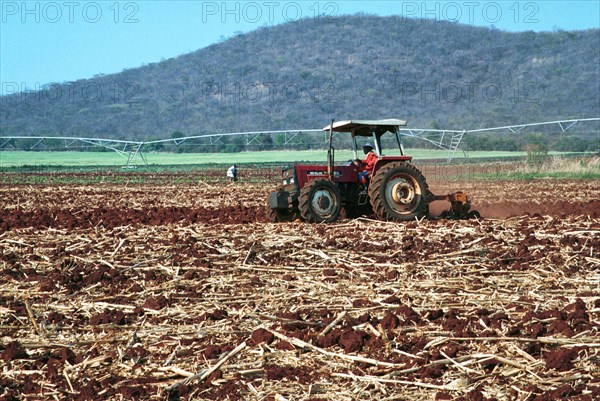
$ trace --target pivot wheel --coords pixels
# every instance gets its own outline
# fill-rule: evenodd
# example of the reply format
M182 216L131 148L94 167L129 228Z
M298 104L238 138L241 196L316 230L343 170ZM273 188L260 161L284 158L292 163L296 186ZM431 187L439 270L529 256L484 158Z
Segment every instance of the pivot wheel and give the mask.
M337 220L340 214L341 208L341 195L339 190L335 184L328 180L313 180L306 184L300 193L299 202L299 207L302 218L309 223L333 222Z
M373 209L379 218L384 220L401 221L413 220L425 216L427 212L427 204L426 195L428 192L428 186L424 177L420 171L412 164L401 162L394 162L386 165L377 171L371 182L369 189L369 195Z

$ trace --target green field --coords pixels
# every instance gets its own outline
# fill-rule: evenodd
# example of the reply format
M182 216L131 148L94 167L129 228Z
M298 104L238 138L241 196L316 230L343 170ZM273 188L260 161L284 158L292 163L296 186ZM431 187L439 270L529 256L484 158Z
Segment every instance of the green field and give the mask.
M77 176L58 176L50 178L51 182L90 184L97 182L135 182L144 183L148 178L145 173L189 172L193 175L204 169L225 169L232 164L264 164L263 167L273 167L298 162L324 164L326 159L326 152L322 150L311 150L307 151L280 151L198 154L150 153L146 155L148 166L144 166L142 158L137 157L134 162L137 168L122 170L127 160L114 152L60 152L0 151L0 171L5 172L0 177L0 182L28 184L44 183L53 175L28 175L27 173L82 172L126 172L126 174L116 174L111 178L104 175ZM465 162L462 152L455 155L456 165L463 168L469 165L495 166L490 172L478 171L469 177L485 180L512 179L525 180L548 178L561 179L600 179L600 158L589 155L551 152L549 156L559 156L543 158L540 164L531 163L524 152L469 152L470 162ZM406 152L425 164L446 165L447 152L443 151L415 149ZM336 161L343 162L352 158L351 151L336 152ZM458 172L456 176L460 178L465 174ZM182 176L181 180L190 179ZM25 175L10 173L25 173Z
M304 161L309 162L326 162L326 150L307 150L305 151L267 151L228 153L145 153L149 165L167 165L216 164L286 162ZM26 151L0 151L0 167L16 167L25 165L34 166L121 166L126 163L126 159L113 152L60 152ZM442 150L412 149L405 152L418 160L437 159L447 159L447 152ZM524 157L526 152L475 151L469 153L469 158L491 158ZM336 152L335 159L341 161L352 159L352 152L344 150ZM465 158L461 151L455 154L455 159L459 160ZM132 164L143 165L142 159L137 157Z

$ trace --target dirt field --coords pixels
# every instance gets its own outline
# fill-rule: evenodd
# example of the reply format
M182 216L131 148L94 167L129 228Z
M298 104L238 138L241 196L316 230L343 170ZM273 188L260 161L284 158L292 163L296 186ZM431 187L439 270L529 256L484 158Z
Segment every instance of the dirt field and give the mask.
M373 221L369 216L328 225L268 224L264 204L273 184L161 184L160 180L142 185L4 185L0 190L0 399L119 400L470 400L600 400L600 183L593 181L475 182L432 183L433 192L467 190L485 219L481 221L425 221L402 224Z

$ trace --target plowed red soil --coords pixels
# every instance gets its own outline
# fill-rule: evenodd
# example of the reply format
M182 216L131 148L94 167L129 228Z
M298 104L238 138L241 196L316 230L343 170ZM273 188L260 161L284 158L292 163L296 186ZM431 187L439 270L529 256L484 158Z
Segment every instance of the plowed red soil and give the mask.
M265 200L274 186L265 184L240 184L230 184L167 185L161 186L146 185L128 186L109 185L105 186L21 186L0 188L0 231L29 227L64 228L116 227L130 225L159 225L179 223L238 223L267 222ZM553 181L542 180L529 182L519 181L491 182L486 181L449 183L432 183L431 188L437 195L462 190L467 192L473 200L473 209L477 209L484 218L505 218L529 215L546 215L558 217L577 216L600 217L600 187L595 181ZM431 205L431 212L434 217L451 206L446 202L436 202Z
M112 228L133 225L161 225L179 223L251 223L267 221L266 209L257 207L230 206L221 208L153 207L143 210L122 208L93 208L86 211L79 211L58 209L52 210L38 209L30 211L19 209L5 209L0 212L0 231L5 231L17 228L29 227L62 228L72 229L77 228L91 228L95 227Z
M592 181L495 182L431 183L436 193L466 190L486 219L466 221L426 221L400 224L374 221L369 217L324 225L267 223L264 204L271 185L262 184L61 186L27 185L0 188L0 400L23 399L97 400L455 400L591 400L600 399L600 297L598 287L600 236L600 184Z

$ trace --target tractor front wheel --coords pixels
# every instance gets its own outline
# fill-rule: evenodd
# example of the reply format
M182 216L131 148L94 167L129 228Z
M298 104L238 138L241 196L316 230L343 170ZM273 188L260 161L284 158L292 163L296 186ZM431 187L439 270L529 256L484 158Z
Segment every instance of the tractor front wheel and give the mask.
M471 210L473 211L468 212L466 217L468 218L466 219L476 219L481 220L482 218L480 213L476 210Z
M274 209L268 208L268 215L270 221L276 223L291 222L301 218L299 213L297 209Z
M407 221L422 217L427 214L427 201L426 196L428 192L428 187L425 178L419 170L411 164L402 162L394 162L386 165L377 171L371 181L369 189L369 196L374 211L379 218L384 220L399 221Z
M336 221L339 217L341 210L341 195L339 189L332 181L326 180L314 180L307 183L301 191L299 198L299 207L302 218L307 222L312 223L319 223L324 222L328 223Z

